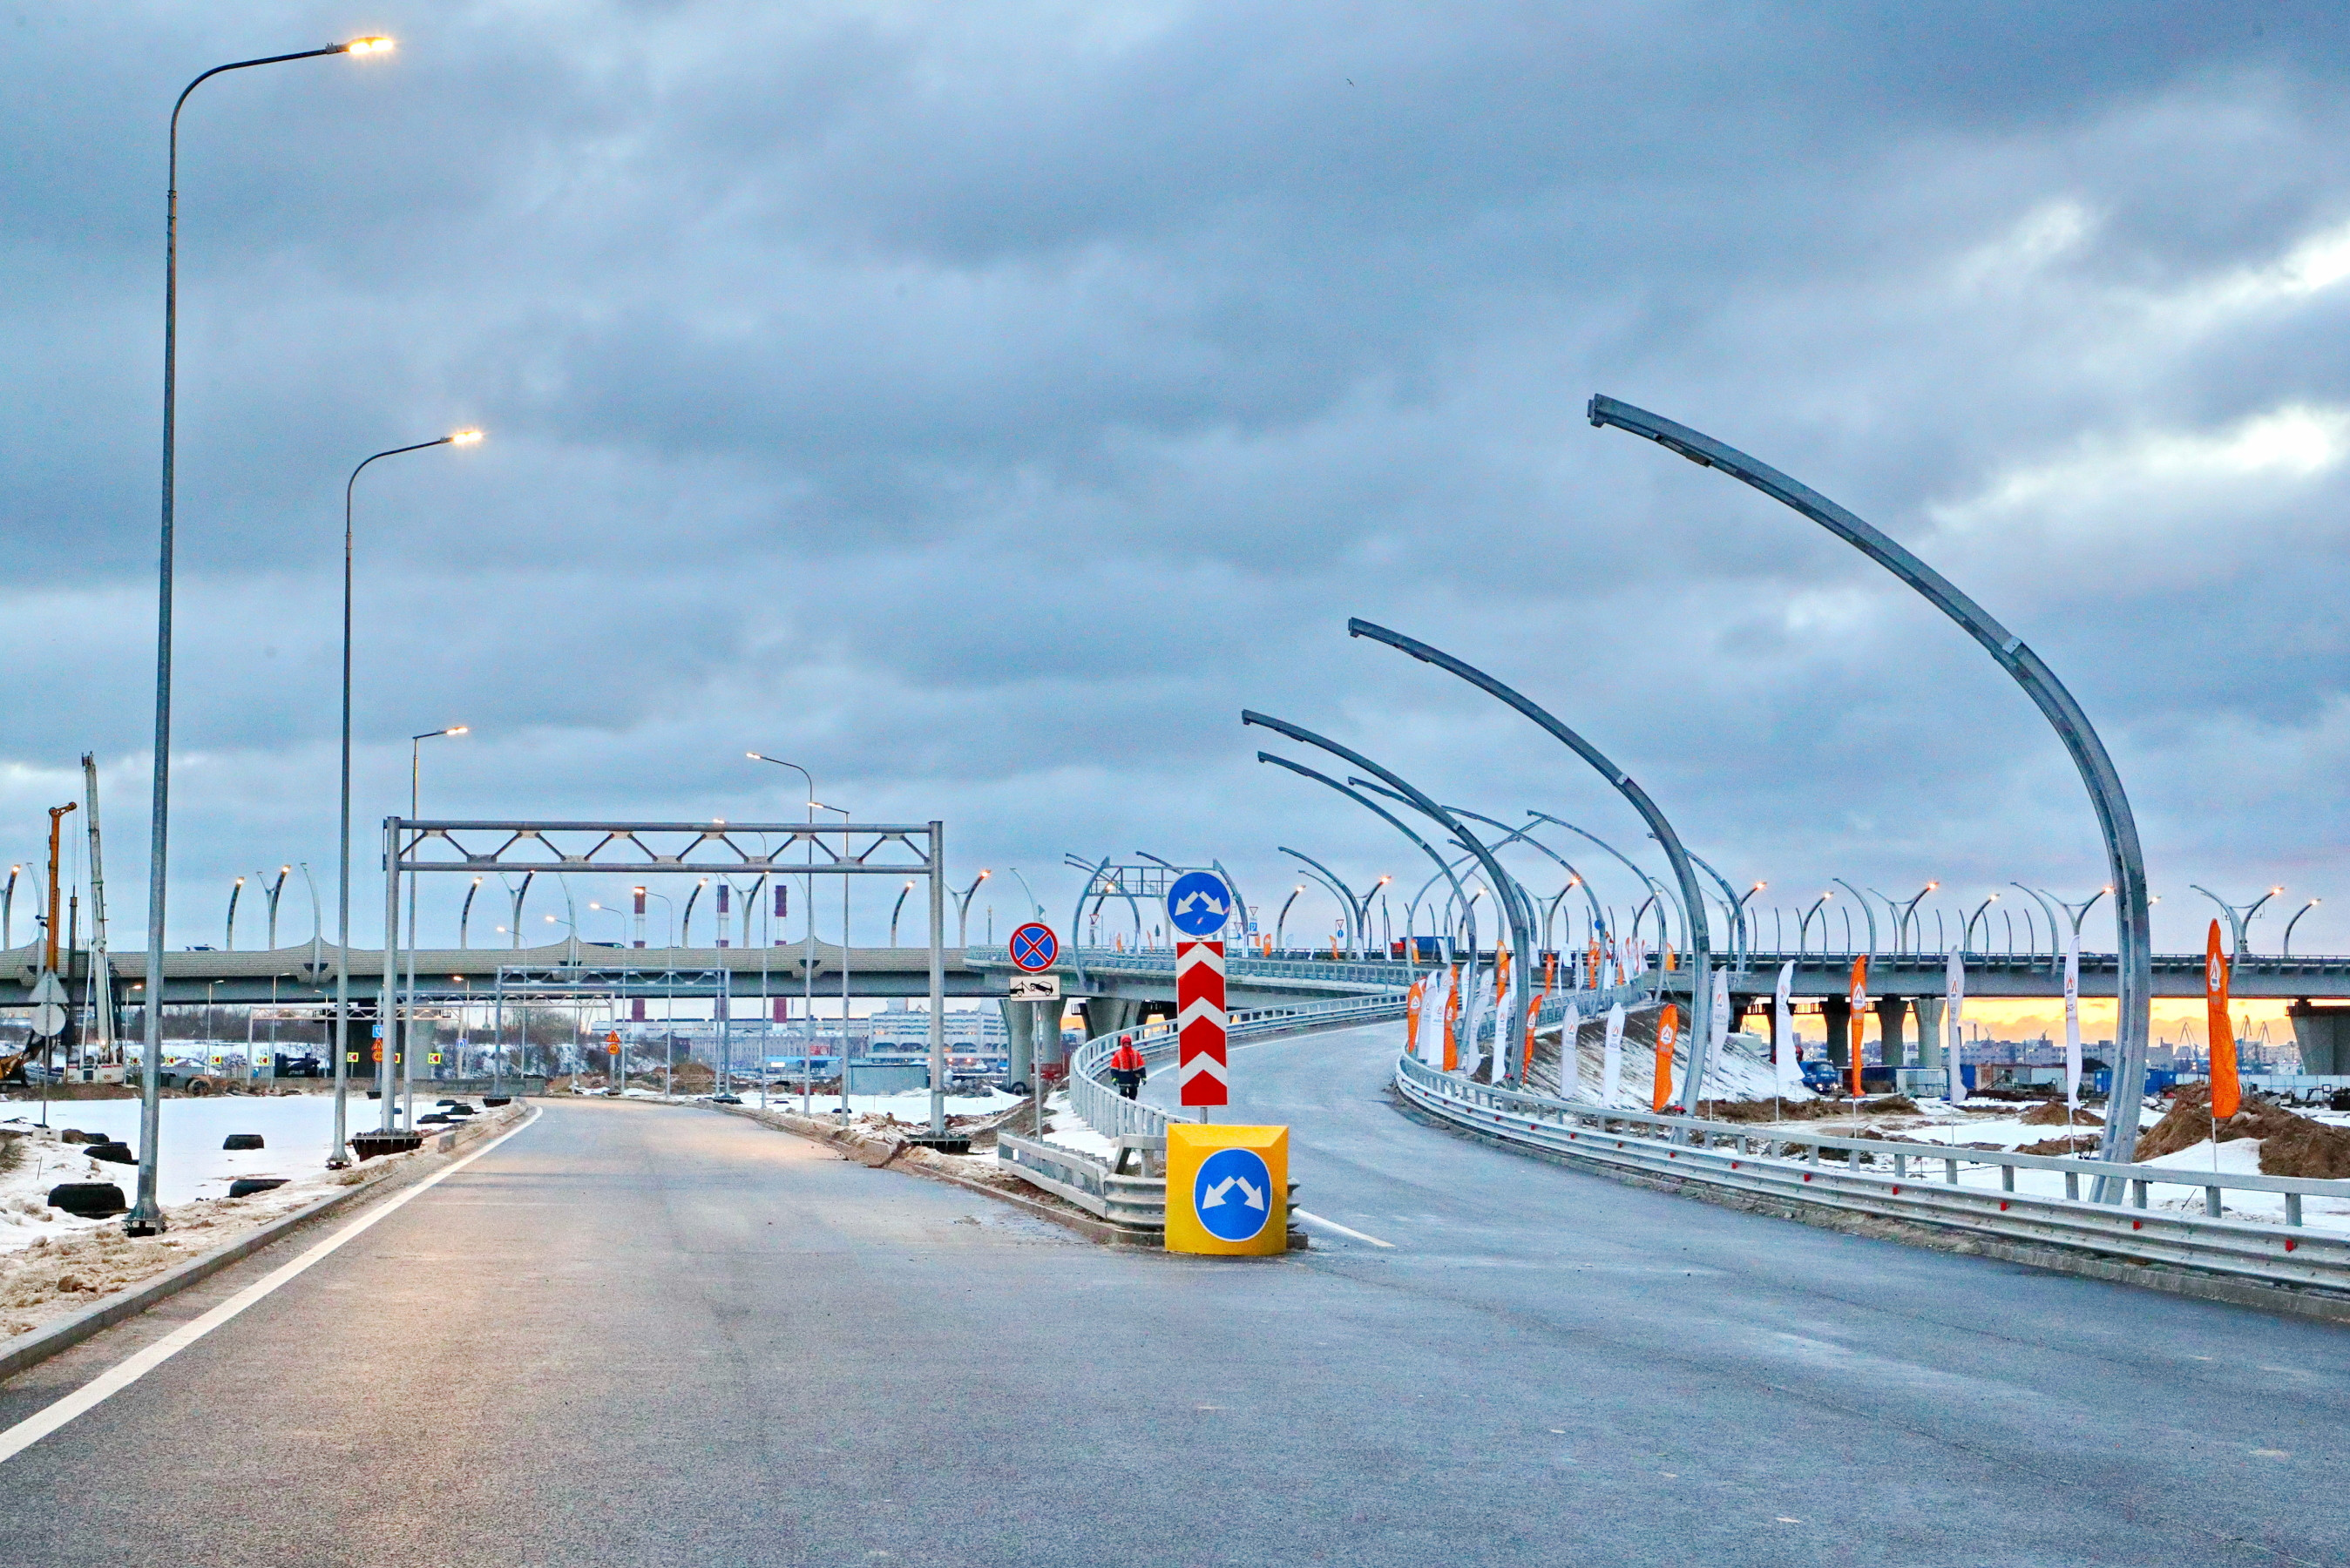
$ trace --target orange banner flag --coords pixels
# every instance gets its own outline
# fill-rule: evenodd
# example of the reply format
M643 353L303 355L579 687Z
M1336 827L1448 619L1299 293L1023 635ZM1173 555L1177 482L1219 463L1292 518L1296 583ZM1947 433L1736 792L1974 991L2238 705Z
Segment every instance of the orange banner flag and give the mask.
M1459 1070L1460 1057L1457 1027L1461 1008L1460 983L1460 967L1456 964L1451 969L1443 1017L1443 1071L1453 1072Z
M1671 1076L1672 1062L1679 1033L1677 1004L1667 1002L1660 1011L1657 1034L1652 1109L1658 1112L1664 1112L1671 1103Z
M1414 981L1407 992L1407 1054L1417 1058L1417 1038L1422 1008L1426 981L1424 977Z
M1848 1047L1849 1084L1851 1095L1857 1100L1863 1094L1863 1033L1868 999L1866 993L1867 955L1861 955L1855 960L1852 971L1849 1001L1850 1016Z
M2210 922L2207 941L2206 978L2207 987L2207 1033L2209 1042L2211 1114L2216 1121L2233 1117L2241 1108L2241 1090L2232 1022L2230 1013L2230 962L2223 948L2219 921Z

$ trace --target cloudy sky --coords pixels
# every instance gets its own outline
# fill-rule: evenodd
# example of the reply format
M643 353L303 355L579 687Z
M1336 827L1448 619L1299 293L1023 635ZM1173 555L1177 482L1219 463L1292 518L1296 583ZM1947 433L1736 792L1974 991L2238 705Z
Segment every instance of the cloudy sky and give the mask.
M2044 654L2097 722L2132 792L2168 949L2199 942L2198 881L2239 899L2282 882L2301 950L2350 950L2344 803L2350 473L2350 13L2322 4L1627 5L423 4L46 6L0 5L1 645L0 857L31 859L87 749L102 762L118 947L138 941L151 743L166 114L180 86L209 64L381 31L400 47L217 78L183 120L178 671L172 940L215 943L231 877L302 860L331 897L340 489L359 457L473 424L490 439L377 463L359 494L359 820L405 807L409 735L459 722L473 732L427 751L426 812L506 816L796 818L803 792L745 749L791 757L866 818L944 818L958 868L1020 867L1058 917L1076 890L1064 854L1221 858L1268 905L1292 883L1275 846L1417 885L1409 850L1355 807L1256 763L1252 706L1343 738L1450 800L1513 821L1539 807L1634 847L1638 823L1590 771L1487 698L1343 629L1356 613L1430 639L1527 691L1642 779L1691 845L1731 878L1806 904L1835 876L1906 895L1933 878L1969 905L2013 878L2078 898L2106 877L2085 794L2042 719L1975 646L1870 564L1755 493L1581 416L1597 389L1692 424L1807 481L1918 550Z

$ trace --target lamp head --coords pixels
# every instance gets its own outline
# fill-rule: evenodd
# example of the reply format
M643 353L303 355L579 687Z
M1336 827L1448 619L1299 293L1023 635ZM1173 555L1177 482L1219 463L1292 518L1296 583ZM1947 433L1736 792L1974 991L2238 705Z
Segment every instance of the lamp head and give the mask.
M395 47L395 42L390 36L369 36L349 40L340 46L341 52L354 56L364 57L390 53Z
M442 733L445 735L462 735L469 732L469 726L460 725L445 729Z
M466 446L478 443L484 439L484 432L477 429L469 428L453 432L446 439L451 445Z

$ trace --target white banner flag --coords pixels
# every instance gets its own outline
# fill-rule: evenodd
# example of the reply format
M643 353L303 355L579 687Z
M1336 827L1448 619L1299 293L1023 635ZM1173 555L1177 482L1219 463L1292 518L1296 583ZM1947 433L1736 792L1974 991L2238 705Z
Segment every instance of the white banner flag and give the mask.
M2064 990L2065 1038L2064 1061L2067 1105L2070 1109L2077 1110L2082 1073L2082 1054L2078 1012L2078 980L2079 960L2078 934L2076 929L2068 930L2065 937Z
M1600 1104L1612 1108L1616 1104L1620 1086L1625 1015L1623 1005L1619 1002L1611 1007L1607 1016L1604 1042Z
M1581 1091L1579 1041L1581 1019L1578 1006L1571 996L1565 1005L1561 1027L1561 1056L1558 1092L1561 1098L1575 1098Z
M1946 1097L1952 1106L1963 1105L1967 1097L1961 1066L1962 1017L1965 992L1962 948L1954 946L1949 956L1946 976L1945 1022L1945 1060L1949 1076Z
M1778 1093L1784 1095L1801 1087L1803 1081L1797 1056L1792 1016L1791 1001L1794 961L1784 962L1776 981L1773 1002L1774 1045L1773 1052L1774 1078Z
M1721 969L1714 971L1711 998L1711 1012L1707 1058L1704 1066L1709 1075L1717 1069L1721 1060L1730 1031L1731 1007L1728 970Z

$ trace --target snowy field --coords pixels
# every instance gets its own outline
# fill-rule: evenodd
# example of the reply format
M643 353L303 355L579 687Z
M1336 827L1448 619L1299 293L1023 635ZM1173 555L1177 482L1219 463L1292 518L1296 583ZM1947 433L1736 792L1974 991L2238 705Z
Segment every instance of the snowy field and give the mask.
M240 1177L305 1177L323 1169L332 1127L333 1096L306 1094L275 1097L222 1096L163 1099L160 1104L159 1198L167 1206L225 1195L230 1181ZM140 1103L135 1099L51 1102L47 1116L50 1127L103 1134L137 1148ZM92 1163L75 1153L72 1174L52 1176L49 1181L112 1179L131 1193L137 1168ZM0 1127L37 1126L43 1109L36 1100L0 1100ZM356 1133L380 1125L380 1104L356 1094L349 1099L348 1132ZM223 1139L232 1133L258 1133L265 1142L262 1150L224 1151ZM421 1085L416 1105L420 1115L432 1107ZM83 1173L90 1168L108 1173L100 1177Z

